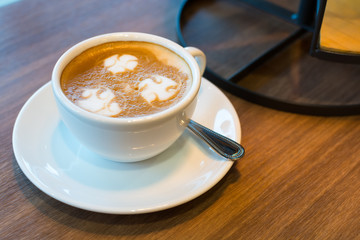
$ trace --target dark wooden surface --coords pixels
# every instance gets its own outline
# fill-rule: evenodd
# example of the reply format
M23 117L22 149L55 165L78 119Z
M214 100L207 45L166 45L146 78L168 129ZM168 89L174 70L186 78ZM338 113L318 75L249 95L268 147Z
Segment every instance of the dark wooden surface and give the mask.
M24 0L0 7L0 232L0 239L240 239L360 239L360 116L336 117L324 117L308 116L277 111L247 102L236 96L226 93L236 109L242 125L242 143L246 149L246 157L235 164L224 178L212 189L196 199L177 207L160 212L138 215L112 215L95 213L74 208L53 199L36 188L21 171L14 156L11 139L14 122L23 104L37 89L49 81L52 69L57 59L67 48L84 39L99 34L118 31L138 31L160 35L176 41L175 20L181 1L129 1L91 0L67 1ZM230 74L240 64L244 64L263 49L292 30L292 25L262 20L261 14L231 1L222 1L221 8L218 1L196 2L192 15L188 15L189 23L184 30L191 44L204 49L209 59L209 66L224 75ZM275 94L282 98L318 102L359 102L359 66L328 63L309 57L307 53L308 42L305 38L287 50L246 78L241 84L268 94ZM228 28L229 24L217 23L219 19L250 25L244 36ZM296 7L293 1L280 1L285 6ZM202 17L208 19L207 24L200 24ZM213 29L212 37L203 38L205 34L210 34ZM257 15L262 23L255 23ZM241 11L252 18L240 15Z

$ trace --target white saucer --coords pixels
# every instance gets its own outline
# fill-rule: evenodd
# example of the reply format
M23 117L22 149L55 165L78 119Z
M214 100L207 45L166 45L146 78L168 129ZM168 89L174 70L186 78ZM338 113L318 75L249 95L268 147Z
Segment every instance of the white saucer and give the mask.
M232 166L232 162L220 157L202 143L193 135L187 131L166 151L154 158L135 163L118 163L96 157L78 143L60 120L53 95L50 82L38 90L24 105L17 118L13 132L13 145L15 156L20 167L30 181L48 195L64 203L83 209L102 213L123 214L132 214L152 212L162 210L176 206L191 200L207 191L220 181ZM196 111L192 119L240 143L241 132L239 119L232 105L225 95L215 86L207 80L203 79Z

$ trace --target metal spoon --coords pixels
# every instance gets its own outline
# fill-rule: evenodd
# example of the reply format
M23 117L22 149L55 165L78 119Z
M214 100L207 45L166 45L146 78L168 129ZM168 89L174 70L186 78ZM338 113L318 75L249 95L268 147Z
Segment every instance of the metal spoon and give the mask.
M222 156L230 160L234 161L239 159L244 156L245 150L242 145L220 134L219 134L192 120L189 120L187 127L196 135L206 142L212 149Z

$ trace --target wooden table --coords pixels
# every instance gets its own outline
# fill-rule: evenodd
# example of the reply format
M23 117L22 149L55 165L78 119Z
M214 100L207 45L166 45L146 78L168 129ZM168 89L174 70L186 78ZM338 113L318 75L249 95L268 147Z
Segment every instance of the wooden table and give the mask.
M175 20L181 1L131 1L91 0L67 1L22 0L0 6L0 121L0 239L206 239L360 239L360 116L334 117L308 116L277 111L247 102L236 96L226 93L236 109L242 125L242 143L246 149L246 156L234 165L222 180L211 189L199 197L182 205L163 211L137 215L116 215L96 213L75 208L53 199L34 186L21 171L15 158L12 146L12 134L14 122L22 106L33 93L50 80L51 71L58 57L72 45L91 36L116 31L139 31L160 35L176 41ZM298 43L293 50L288 50L290 58L275 58L279 64L273 65L282 67L291 62L285 73L269 66L249 76L243 84L266 93L281 92L289 87L279 80L291 75L291 90L286 97L298 97L308 89L317 90L312 96L319 96L323 99L331 98L331 86L319 88L317 80L304 85L300 80L311 78L314 66L325 64L326 70L315 75L322 81L330 81L332 77L352 81L349 88L353 90L354 100L359 94L359 66L335 65L312 59L303 52L304 44ZM283 35L283 33L251 41L236 40L217 45L216 49L235 48L239 45L249 43L262 46ZM198 44L208 53L210 66L216 65L211 48ZM278 84L263 84L265 78ZM250 84L252 79L261 79L260 83ZM219 18L225 17L214 10L214 15ZM335 84L339 91L345 82L341 82L340 87ZM210 4L200 1L199 6ZM232 1L225 1L229 8ZM228 10L228 17L235 13ZM331 74L330 79L321 76ZM228 72L224 67L218 71ZM254 24L252 30L259 28Z

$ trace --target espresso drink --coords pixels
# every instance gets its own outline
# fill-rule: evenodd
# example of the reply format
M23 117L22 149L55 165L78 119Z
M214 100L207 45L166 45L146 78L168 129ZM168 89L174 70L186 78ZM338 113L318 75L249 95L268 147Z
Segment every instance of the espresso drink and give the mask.
M177 103L186 93L191 84L191 72L189 67L185 61L175 53L161 46L152 43L129 41L120 41L102 44L89 49L83 52L72 60L64 69L61 76L61 87L66 96L73 102L80 107L88 111L110 117L137 117L152 114L164 110Z

